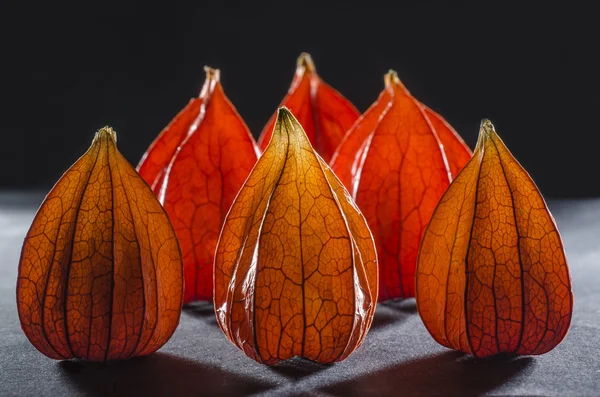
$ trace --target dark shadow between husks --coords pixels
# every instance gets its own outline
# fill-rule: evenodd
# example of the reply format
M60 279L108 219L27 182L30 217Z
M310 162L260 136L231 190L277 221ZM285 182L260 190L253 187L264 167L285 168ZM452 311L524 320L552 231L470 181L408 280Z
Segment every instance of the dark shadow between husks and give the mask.
M290 379L298 380L322 371L332 366L334 364L321 364L317 362L299 357L293 357L293 358L283 361L274 366L271 366L270 369Z
M323 391L336 395L355 396L480 396L509 382L531 371L535 360L530 357L498 356L485 359L475 359L457 352L449 351L442 353L408 361L344 382L324 388Z
M404 299L400 300L395 300L382 302L377 304L376 310L373 321L371 328L375 329L382 328L389 325L403 322L417 313L416 307L416 303L414 299Z
M73 385L80 391L80 395L93 397L110 396L152 396L215 396L248 395L270 389L272 385L262 384L255 380L224 371L216 367L164 353L156 353L148 356L119 361L110 361L104 364L77 360L63 361L59 363L61 375L65 381Z
M191 315L191 316L205 320L206 323L217 326L213 302L202 301L183 305L183 313Z

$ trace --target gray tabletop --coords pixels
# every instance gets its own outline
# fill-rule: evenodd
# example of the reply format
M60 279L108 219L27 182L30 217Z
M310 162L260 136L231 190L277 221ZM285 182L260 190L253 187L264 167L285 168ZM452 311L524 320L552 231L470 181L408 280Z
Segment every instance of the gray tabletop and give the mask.
M180 325L173 337L159 352L149 356L126 361L98 364L79 361L54 361L37 352L20 330L15 301L15 289L18 260L22 241L42 197L35 193L0 193L0 396L162 396L231 395L384 396L388 395L419 396L521 395L600 396L600 199L551 201L550 205L563 237L571 269L575 296L575 309L571 329L564 342L548 354L534 357L496 357L480 361L437 345L426 331L416 312L414 300L379 304L373 326L362 346L344 362L326 366L298 359L291 360L274 367L260 365L248 358L228 341L217 326L212 307L205 303L184 309Z

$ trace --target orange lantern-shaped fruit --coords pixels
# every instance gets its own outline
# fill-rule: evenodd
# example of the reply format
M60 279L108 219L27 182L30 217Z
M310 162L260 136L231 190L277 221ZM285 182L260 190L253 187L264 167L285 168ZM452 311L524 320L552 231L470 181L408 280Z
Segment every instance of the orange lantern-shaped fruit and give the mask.
M421 244L416 280L418 310L427 329L439 344L479 357L485 357L499 353L542 354L549 351L559 344L567 333L572 316L573 300L569 271L561 239L554 221L540 193L531 178L507 149L488 120L483 121L474 156L452 183L435 210Z
M331 163L334 171L352 194L357 204L365 216L373 234L378 251L380 271L379 300L413 297L416 260L420 240L435 206L448 186L454 172L458 172L470 157L470 152L456 133L441 117L416 100L403 86L395 72L391 71L385 76L385 88L378 99L352 127L340 145Z
M377 260L373 241L366 222L343 186L324 161L313 149L301 126L287 109L283 108L278 111L277 121L269 144L237 196L226 219L220 238L215 259L215 309L218 322L225 335L248 356L259 362L271 365L294 356L300 356L323 364L343 360L361 344L371 324L375 308L377 285Z
M211 300L213 293L213 263L216 244L226 214L237 193L256 162L258 149L246 125L223 91L219 70L206 67L206 80L199 97L191 101L188 105L163 131L152 145L138 166L140 173L149 184L154 184L154 189L172 222L181 246L184 263L185 284L184 303L202 300Z
M116 148L116 134L109 128L104 128L97 133L90 148L58 181L43 202L25 239L19 265L17 288L17 305L22 328L31 343L46 356L56 359L80 358L95 361L102 361L147 355L155 351L168 341L179 323L183 293L183 273L180 249L173 229L165 212L149 187Z

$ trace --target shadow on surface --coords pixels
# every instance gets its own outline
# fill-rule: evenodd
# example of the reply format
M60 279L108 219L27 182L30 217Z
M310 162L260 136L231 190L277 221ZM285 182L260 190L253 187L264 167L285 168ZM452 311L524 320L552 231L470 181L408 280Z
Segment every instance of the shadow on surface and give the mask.
M531 357L523 357L517 358L505 356L499 356L486 359L475 359L457 352L451 351L398 364L392 367L370 374L322 389L323 391L337 395L352 396L478 396L490 391L508 382L513 378L531 371L534 362Z
M192 316L206 320L207 323L217 325L214 308L213 302L194 302L196 303L187 304L183 306L183 312Z
M63 361L59 363L61 375L67 382L73 385L85 396L97 397L102 396L188 396L205 395L216 396L247 395L267 390L273 386L234 374L225 372L221 369L197 362L183 359L169 354L156 353L149 356L120 361L107 362L106 364L81 361Z
M414 299L405 299L401 300L398 300L383 302L377 305L375 314L372 325L373 329L381 328L391 324L403 322L417 313L416 307L416 303Z
M390 300L379 303L379 305L383 305L385 307L403 312L410 313L416 313L417 311L416 304L416 300L413 298L402 298L398 299Z
M281 362L274 366L270 367L270 369L278 373L291 379L298 380L310 375L320 372L331 367L331 365L321 364L313 361L298 357L295 357Z

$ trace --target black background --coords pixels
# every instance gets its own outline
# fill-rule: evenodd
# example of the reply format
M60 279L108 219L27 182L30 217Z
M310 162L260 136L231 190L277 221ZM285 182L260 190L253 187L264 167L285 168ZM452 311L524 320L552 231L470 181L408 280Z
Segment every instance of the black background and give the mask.
M204 78L203 65L220 68L224 89L256 137L288 89L299 52L310 51L322 78L340 91L363 112L374 101L383 87L382 75L390 68L397 70L405 85L417 98L442 114L473 149L481 117L490 118L511 151L532 175L544 195L556 197L600 196L596 116L600 101L599 29L593 4L582 8L572 2L556 5L539 2L452 2L414 1L378 8L368 1L359 6L340 5L311 8L300 3L277 2L259 6L248 2L244 8L210 5L205 2L124 3L86 2L72 4L2 0L0 7L0 89L0 188L48 188L86 150L96 129L109 124L118 132L120 150L135 165L155 136L200 88Z

